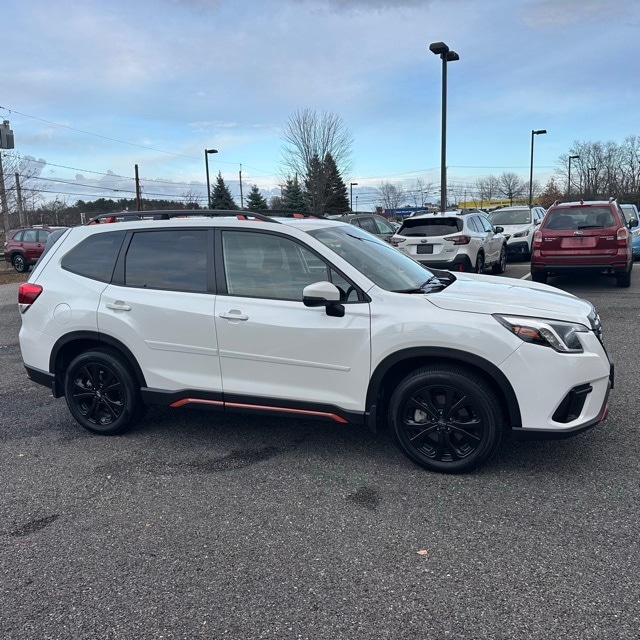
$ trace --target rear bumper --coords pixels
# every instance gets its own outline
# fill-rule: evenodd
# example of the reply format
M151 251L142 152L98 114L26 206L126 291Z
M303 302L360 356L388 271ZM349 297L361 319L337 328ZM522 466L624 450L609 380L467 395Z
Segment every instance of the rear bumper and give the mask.
M441 269L455 271L470 271L472 267L471 261L467 255L459 255L451 260L430 260L426 259L426 256L411 256L427 268Z
M610 260L599 262L577 262L574 256L570 260L556 261L543 258L533 255L531 262L531 269L540 272L551 274L582 273L599 273L604 271L616 273L625 272L629 270L632 261L628 262L626 257L622 259L614 257Z

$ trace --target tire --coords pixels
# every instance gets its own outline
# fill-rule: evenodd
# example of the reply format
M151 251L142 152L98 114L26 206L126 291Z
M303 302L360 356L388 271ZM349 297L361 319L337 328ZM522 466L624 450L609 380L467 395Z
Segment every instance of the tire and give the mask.
M483 253L479 251L477 255L474 270L475 274L476 273L482 274L484 271L484 265L485 267L484 259L484 255Z
M25 256L17 252L12 258L12 263L15 270L20 273L24 273L27 272L29 267Z
M547 282L547 275L544 271L532 270L531 271L531 278L533 282L543 283L543 284Z
M503 244L498 262L492 266L492 274L501 274L505 272L506 268L507 257L506 250L505 246Z
M107 349L87 351L76 357L66 369L64 382L65 398L70 411L79 424L90 431L103 435L113 435L122 433L130 428L141 419L146 411L146 406L142 401L138 385L128 363L116 352Z
M401 450L409 459L428 470L445 473L460 473L469 471L481 465L494 453L501 439L503 429L501 408L493 391L476 373L454 365L431 365L419 369L406 376L395 390L389 404L389 421Z
M626 288L630 287L631 281L631 268L629 271L618 273L616 275L616 283L617 287Z

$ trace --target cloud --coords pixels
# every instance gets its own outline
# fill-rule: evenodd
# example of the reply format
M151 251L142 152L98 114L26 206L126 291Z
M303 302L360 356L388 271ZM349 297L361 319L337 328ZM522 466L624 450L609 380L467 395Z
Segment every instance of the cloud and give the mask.
M638 7L638 3L633 0L561 0L530 0L524 9L523 18L525 23L534 28L561 28L583 24L589 24L615 22L628 19L637 24L640 22L640 13Z

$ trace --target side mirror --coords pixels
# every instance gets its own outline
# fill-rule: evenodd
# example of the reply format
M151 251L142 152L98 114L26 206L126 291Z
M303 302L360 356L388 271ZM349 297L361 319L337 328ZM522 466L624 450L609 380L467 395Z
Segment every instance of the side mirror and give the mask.
M638 226L638 220L634 218L630 220L629 225L630 228L633 228Z
M500 226L495 226L494 229L495 232L498 233L503 233L504 231L504 227Z
M316 307L325 306L327 315L335 317L343 317L345 314L344 306L340 302L340 291L335 285L327 281L319 281L306 286L303 290L303 304L307 307Z

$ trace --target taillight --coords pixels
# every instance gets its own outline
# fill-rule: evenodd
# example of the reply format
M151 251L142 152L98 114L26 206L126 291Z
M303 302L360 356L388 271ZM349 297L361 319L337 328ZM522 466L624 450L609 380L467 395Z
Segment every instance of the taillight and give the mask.
M455 245L462 245L469 244L471 240L470 236L464 235L456 235L458 236L453 236L445 238L444 239L451 242Z
M391 237L389 240L390 244L391 244L396 247L400 245L403 241L403 240Z
M616 238L616 240L620 242L623 246L626 245L629 236L629 232L627 227L621 227L617 229Z
M542 242L542 233L539 229L534 232L533 240L533 244L534 246L539 248L541 246Z
M31 305L36 300L43 290L42 286L28 283L25 283L20 285L18 292L18 305Z

